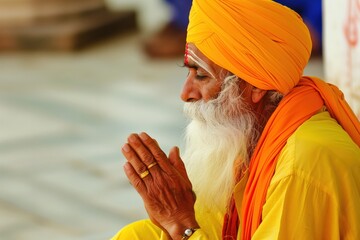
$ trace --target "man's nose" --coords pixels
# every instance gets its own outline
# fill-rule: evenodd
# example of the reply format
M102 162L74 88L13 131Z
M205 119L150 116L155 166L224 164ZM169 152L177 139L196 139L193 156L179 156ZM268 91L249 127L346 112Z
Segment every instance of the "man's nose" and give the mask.
M192 102L197 101L201 99L201 94L199 90L196 86L193 81L193 78L190 74L186 80L183 87L181 94L181 99L185 102Z

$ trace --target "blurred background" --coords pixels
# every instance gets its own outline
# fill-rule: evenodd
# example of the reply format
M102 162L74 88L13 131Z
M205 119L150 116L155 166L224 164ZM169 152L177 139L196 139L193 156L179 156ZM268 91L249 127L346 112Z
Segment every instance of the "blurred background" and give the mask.
M144 50L146 40L168 23L172 10L160 0L76 0L0 0L0 180L0 239L13 240L65 239L74 240L93 240L108 239L127 223L146 217L142 202L125 177L122 167L124 160L119 150L130 133L145 131L156 138L166 153L174 145L183 146L182 139L186 121L182 114L182 103L178 97L187 72L182 66L182 54L175 54L164 57L155 57ZM312 59L305 73L323 76L322 56Z

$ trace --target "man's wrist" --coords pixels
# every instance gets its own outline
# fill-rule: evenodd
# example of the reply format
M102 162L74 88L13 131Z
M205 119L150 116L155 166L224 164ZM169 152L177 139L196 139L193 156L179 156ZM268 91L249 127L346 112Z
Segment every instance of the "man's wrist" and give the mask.
M170 228L168 232L169 234L173 240L184 240L189 238L196 230L200 228L196 221L191 224L176 224L176 226L173 226L171 230Z
M195 231L199 229L200 228L189 228L185 229L181 239L184 240L188 239L189 237L193 235Z

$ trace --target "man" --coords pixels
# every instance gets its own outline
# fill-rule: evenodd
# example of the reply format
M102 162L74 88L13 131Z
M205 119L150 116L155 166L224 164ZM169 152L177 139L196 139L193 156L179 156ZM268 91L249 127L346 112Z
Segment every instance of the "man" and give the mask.
M360 124L337 88L314 77L305 77L301 75L311 53L311 39L308 29L299 16L288 8L269 0L194 0L191 8L184 62L189 71L181 96L185 102L185 112L192 120L187 129L187 144L182 163L178 148L174 147L166 157L157 142L145 133L130 135L122 150L127 160L124 170L131 183L141 196L150 219L136 222L122 229L113 239L196 239L360 239L360 147Z

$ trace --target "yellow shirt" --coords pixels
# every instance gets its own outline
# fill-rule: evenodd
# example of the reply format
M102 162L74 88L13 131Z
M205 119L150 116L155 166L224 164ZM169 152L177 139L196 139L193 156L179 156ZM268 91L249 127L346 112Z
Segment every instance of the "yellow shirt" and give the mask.
M348 135L335 120L331 118L328 112L323 112L314 116L299 127L296 131L288 140L279 157L274 175L268 190L262 214L262 222L253 236L252 240L269 239L280 239L285 240L296 239L317 240L324 239L328 240L337 239L360 239L360 148L352 141ZM212 231L206 233L199 228L189 239L194 240L212 240L221 239L221 227L223 219L223 213L206 213L199 211L196 216L200 222L206 221L208 226L213 226ZM237 209L240 209L244 189L246 181L246 177L237 184L234 191ZM128 239L124 237L115 239ZM167 239L162 237L157 239Z
M316 115L302 125L289 139L279 158L268 192L262 215L263 219L252 239L324 239L328 240L335 239L360 239L360 148L350 139L348 135L326 111Z

